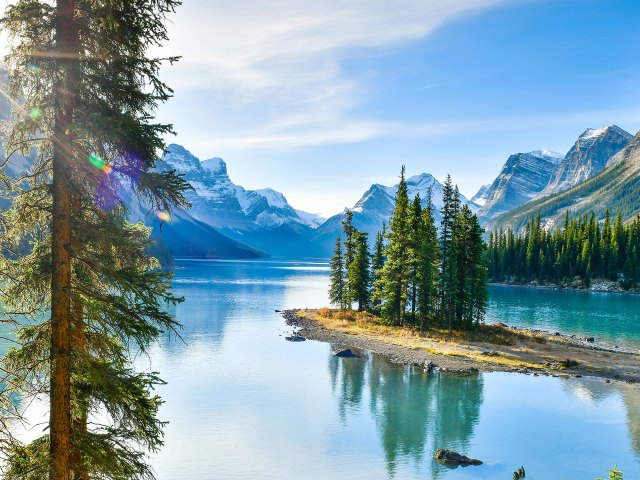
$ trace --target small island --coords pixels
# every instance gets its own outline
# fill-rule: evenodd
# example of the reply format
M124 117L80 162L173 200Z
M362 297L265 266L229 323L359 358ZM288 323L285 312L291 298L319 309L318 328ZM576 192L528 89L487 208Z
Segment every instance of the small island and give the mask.
M449 176L443 186L441 208L437 211L432 202L431 193L424 200L418 195L410 199L403 167L390 222L376 236L372 252L368 251L368 234L355 227L352 212L346 211L343 223L344 241L338 236L330 266L329 300L336 308L290 310L283 313L288 324L297 328L293 338L325 341L340 347L351 357L354 351L363 350L379 353L398 363L417 365L428 372L435 370L467 374L482 371L504 371L568 377L594 376L613 381L640 382L640 353L600 344L594 337L579 338L554 332L517 328L501 324L485 324L489 272L495 275L496 244L495 237L491 236L488 249L476 215L460 202L458 190ZM577 228L578 223L567 221L567 225Z
M612 349L596 343L593 338L575 338L557 333L515 328L502 324L489 325L483 324L473 331L454 331L450 333L446 330L434 328L423 331L410 327L389 326L381 318L369 313L323 308L318 309L286 310L283 315L288 325L296 327L296 334L306 339L321 341L351 349L355 351L364 350L384 355L393 362L415 365L428 371L435 370L460 374L497 371L568 377L589 376L601 378L607 381L622 381L632 384L640 384L640 354L620 349Z

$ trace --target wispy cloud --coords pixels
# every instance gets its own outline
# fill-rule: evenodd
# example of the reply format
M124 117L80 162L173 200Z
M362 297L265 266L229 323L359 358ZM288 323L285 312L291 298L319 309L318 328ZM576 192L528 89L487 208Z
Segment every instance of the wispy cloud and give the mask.
M189 143L191 147L203 150L212 150L219 149L227 151L262 149L285 149L333 144L341 144L359 142L383 137L425 138L500 131L500 132L517 131L528 128L563 126L578 123L597 128L605 123L636 124L640 118L640 108L567 112L563 114L529 114L451 121L424 123L387 122L346 119L335 119L324 122L312 122L300 117L299 123L293 118L261 127L256 127L256 131L243 134L227 136L214 134Z
M176 98L163 115L168 116L177 109L211 108L212 116L226 114L226 120L213 125L221 138L217 145L237 146L241 143L252 149L258 146L297 146L360 141L388 132L388 126L357 118L352 113L367 93L363 81L344 71L344 62L360 52L397 45L422 38L446 22L505 1L497 0L374 0L303 2L292 0L269 2L259 0L231 1L189 0L182 5L172 20L169 31L171 40L160 52L164 55L182 55L182 61L162 73L176 91ZM204 128L197 129L198 140L193 126L189 126L189 142L209 143L213 140ZM187 128L176 121L179 131Z

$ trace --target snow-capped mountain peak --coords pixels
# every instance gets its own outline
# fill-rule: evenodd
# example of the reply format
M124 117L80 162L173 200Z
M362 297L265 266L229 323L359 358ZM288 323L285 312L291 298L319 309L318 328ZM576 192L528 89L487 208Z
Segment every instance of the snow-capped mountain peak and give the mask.
M317 226L316 222L302 217L288 202L283 194L272 189L248 190L232 182L228 175L227 165L223 159L216 157L202 162L181 145L171 144L158 163L159 168L170 168L185 176L186 180L191 184L194 190L187 193L188 200L192 205L191 213L195 218L216 228L233 237L246 241L246 234L264 229L271 230L282 227L292 228L296 230Z
M175 144L170 144L165 151L161 160L168 164L177 171L184 174L194 172L201 170L200 161L185 148L183 146Z
M564 158L564 155L560 153L545 149L543 150L535 150L528 153L531 155L548 159L549 160L558 163Z
M226 163L223 159L218 157L215 157L201 162L202 167L216 175L224 176L228 176Z
M580 135L573 146L560 163L556 172L543 192L545 195L559 192L572 187L588 179L603 170L611 157L618 153L631 139L632 135L616 125L608 125L597 129L588 128Z

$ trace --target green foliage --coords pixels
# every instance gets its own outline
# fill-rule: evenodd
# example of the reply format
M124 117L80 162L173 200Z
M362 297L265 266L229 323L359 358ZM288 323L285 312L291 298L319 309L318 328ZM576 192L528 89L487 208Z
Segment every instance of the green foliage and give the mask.
M623 480L623 474L621 471L617 470L617 466L614 466L614 468L608 471L608 479L611 480ZM604 480L600 478L598 479L595 480Z
M382 293L381 288L381 280L384 264L386 260L384 239L386 234L386 226L384 223L383 226L382 231L377 232L374 247L372 258L372 278L371 278L373 287L372 298L372 308L373 312L378 313L380 312L381 300Z
M447 176L443 189L443 206L441 212L440 243L442 252L441 256L440 281L439 289L440 293L440 307L439 312L442 317L447 320L448 326L451 331L452 327L456 300L455 296L457 291L456 284L457 282L456 275L458 267L457 263L458 257L456 249L454 230L456 226L456 219L458 215L460 206L459 195L456 187L454 187L450 176Z
M347 308L348 302L346 285L347 281L342 247L340 237L336 238L336 244L330 265L330 284L329 299L332 304L342 309Z
M355 238L356 229L353 225L353 212L350 210L346 210L344 219L342 220L343 232L345 236L344 247L344 261L345 267L348 271L354 260L356 248ZM347 303L351 302L354 295L354 287L350 281L351 276L347 270L346 278L346 286L345 284Z
M403 166L390 227L377 234L372 258L369 254L366 235L353 227L348 212L343 224L351 240L345 241L345 250L352 249L351 261L347 264L342 252L342 245L338 238L331 262L331 277L330 298L332 303L341 307L357 302L359 311L369 309L381 316L385 322L395 325L416 325L421 329L445 325L451 328L470 330L483 321L487 305L485 244L482 239L483 232L476 217L467 206L460 208L459 195L449 177L446 183L441 233L438 237L430 194L424 210L419 195L410 202Z
M162 423L156 416L162 400L151 392L161 381L154 372L135 372L131 366L131 353L144 352L160 333L178 326L165 308L182 300L170 294L170 275L161 271L157 260L147 255L152 245L147 226L129 223L125 197L138 197L148 209L170 212L173 208L187 206L183 194L189 185L172 172L155 173L154 164L170 126L152 122L151 112L172 93L157 77L162 59L147 58L146 51L166 39L165 18L179 3L175 0L114 2L76 0L63 15L49 1L19 0L7 9L1 24L14 40L6 61L9 68L9 93L20 100L4 128L3 141L8 155L35 152L35 164L16 178L0 173L0 198L11 203L0 215L0 320L15 325L17 345L3 358L4 386L0 399L3 410L2 450L6 478L46 478L55 459L50 457L51 438L45 434L26 446L11 436L11 423L22 418L33 397L52 393L52 358L62 354L53 348L53 322L49 319L55 284L53 246L59 239L52 213L57 201L51 193L61 180L71 201L64 221L70 232L70 242L64 246L69 256L71 281L64 294L71 302L63 320L73 326L64 341L68 346L70 386L72 478L128 479L154 477L146 461L146 450L156 451L162 444ZM77 51L63 50L60 37L74 33ZM62 21L73 30L60 32L59 26Z
M539 214L532 218L527 225L522 235L515 235L512 230L494 232L490 233L488 253L489 277L494 282L516 282L521 283L538 282L548 284L590 286L594 280L600 279L618 282L623 288L631 288L640 285L640 215L625 226L620 213L616 214L616 219L612 222L610 213L607 209L601 226L594 213L572 218L566 212L562 226L553 232L542 228Z
M368 245L367 234L356 230L353 236L354 250L353 258L348 267L348 274L349 292L350 296L349 301L358 303L358 311L364 311L369 309L371 305L371 284L372 280L371 265L371 260Z
M409 289L411 281L412 265L412 257L410 241L409 204L408 191L404 173L406 169L402 166L400 181L396 195L395 208L389 226L387 237L388 242L385 252L387 258L379 280L379 288L381 292L382 316L394 325L403 325L406 315L407 306L409 299Z
M438 302L438 286L440 262L441 255L431 200L431 193L429 193L427 206L422 212L422 225L423 235L418 246L417 257L418 268L417 269L415 282L417 286L417 297L416 304L421 331L429 324L436 321Z

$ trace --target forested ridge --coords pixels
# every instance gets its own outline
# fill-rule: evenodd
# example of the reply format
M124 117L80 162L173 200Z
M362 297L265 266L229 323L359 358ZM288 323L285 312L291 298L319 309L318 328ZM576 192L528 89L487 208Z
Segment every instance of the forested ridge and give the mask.
M488 255L489 281L498 282L554 284L589 288L594 280L605 280L616 282L625 289L636 288L640 285L640 214L631 222L625 224L621 211L613 218L606 209L604 222L598 222L595 212L572 218L566 211L562 227L552 230L543 228L540 213L529 220L523 233L518 235L511 229L489 233Z

